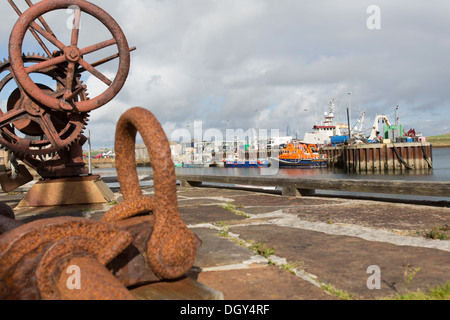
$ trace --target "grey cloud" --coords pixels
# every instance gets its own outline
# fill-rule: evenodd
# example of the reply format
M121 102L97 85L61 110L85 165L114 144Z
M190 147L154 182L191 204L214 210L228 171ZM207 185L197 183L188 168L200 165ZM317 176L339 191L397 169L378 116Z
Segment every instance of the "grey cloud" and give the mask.
M375 113L393 114L395 106L400 105L407 127L414 127L428 135L439 134L445 127L437 118L450 118L447 67L450 50L448 13L450 8L448 1L440 0L425 3L419 0L375 1L381 8L381 30L370 30L366 27L367 9L374 1L222 0L183 0L165 1L131 0L93 1L112 15L124 29L130 45L139 47L132 55L132 65L129 78L117 101L94 112L90 126L104 126L100 132L105 132L104 140L112 140L113 133L106 131L125 108L138 105L151 109L168 130L182 129L197 120L204 121L204 128L215 127L224 131L227 125L239 128L251 128L258 122L261 128L279 128L283 133L288 124L302 133L310 129L317 115L325 111L329 100L336 96L341 113L347 105L347 92L352 92L352 113L355 117L360 107L368 110L367 125L371 125ZM12 22L17 18L4 0L0 5L1 12L8 12L1 23L1 34L2 51L7 43ZM257 119L255 109L259 110Z

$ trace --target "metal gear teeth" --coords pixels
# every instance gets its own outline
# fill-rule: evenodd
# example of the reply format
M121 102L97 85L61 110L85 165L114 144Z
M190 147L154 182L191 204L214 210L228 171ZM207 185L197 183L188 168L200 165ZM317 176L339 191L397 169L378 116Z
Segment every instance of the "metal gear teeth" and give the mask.
M65 149L68 150L75 144L79 144L81 140L81 136L86 128L90 116L89 113L84 113L81 118L83 119L77 121L79 125L83 126L78 128L79 132L79 137L74 137L72 141L65 146L57 150L54 149L46 153L45 149L41 150L44 154L30 154L19 147L15 149L14 145L9 148L5 146L0 143L6 151L10 151L20 158L31 158L43 161L49 157L54 158L58 153L60 151ZM27 54L23 53L22 56L25 62L34 62L39 63L39 62L49 58L46 54L42 54L33 52ZM3 58L3 63L0 63L0 73L10 68L10 62L7 58ZM89 100L87 89L85 89L82 94L83 94L82 99ZM78 85L83 85L83 83L80 79L81 79L81 75L77 76L77 78L79 81Z
M86 100L90 100L89 95L89 91L88 93L87 86L83 91L85 95ZM79 85L82 86L84 85L84 83L81 79L80 81L81 77L81 75L78 75L77 78L78 82L79 80Z

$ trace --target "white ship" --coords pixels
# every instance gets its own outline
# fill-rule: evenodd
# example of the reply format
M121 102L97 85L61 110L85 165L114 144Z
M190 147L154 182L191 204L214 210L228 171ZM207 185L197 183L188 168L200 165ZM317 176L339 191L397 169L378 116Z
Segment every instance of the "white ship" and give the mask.
M344 135L343 129L346 129L345 135L348 131L348 125L345 124L335 123L334 119L335 117L335 103L336 99L332 99L329 105L329 111L324 113L324 119L322 125L314 125L313 132L309 132L305 134L303 141L304 143L313 144L320 145L318 146L329 144L331 143L331 137Z

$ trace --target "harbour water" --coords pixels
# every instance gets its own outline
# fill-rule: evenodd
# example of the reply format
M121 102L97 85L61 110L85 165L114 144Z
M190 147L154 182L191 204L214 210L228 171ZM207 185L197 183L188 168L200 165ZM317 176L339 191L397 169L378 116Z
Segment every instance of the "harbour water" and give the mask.
M294 179L300 177L338 179L367 179L390 180L429 181L450 181L450 148L433 149L433 169L423 170L407 170L392 172L377 172L357 173L347 172L344 170L333 168L301 169L294 169L240 168L224 168L220 167L204 168L176 168L177 173L213 175L252 176L258 176L262 175L269 176L288 176ZM382 195L383 198L408 199L415 200L444 201L450 201L450 193L448 198L407 196L401 195ZM94 169L93 173L105 177L117 175L114 168L109 169ZM152 168L147 168L138 168L138 174L141 176L152 174ZM350 195L345 192L319 191L316 194L346 195ZM374 194L362 194L361 192L360 196L378 196ZM143 182L143 184L151 184L151 182Z

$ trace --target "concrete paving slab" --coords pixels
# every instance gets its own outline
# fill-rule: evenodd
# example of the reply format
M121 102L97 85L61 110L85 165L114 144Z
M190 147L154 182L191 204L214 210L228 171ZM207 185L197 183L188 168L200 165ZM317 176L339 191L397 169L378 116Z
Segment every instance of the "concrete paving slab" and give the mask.
M349 200L344 202L328 203L316 206L308 205L284 209L285 213L295 215L302 220L314 222L324 222L343 224L349 224L378 229L392 230L404 234L408 234L416 232L423 232L432 228L450 225L450 208L393 203L387 203L372 201L353 201Z
M224 221L237 220L242 220L246 218L231 211L227 210L220 206L214 205L203 205L205 206L197 205L193 205L191 206L185 206L179 207L179 211L181 216L183 220L187 224L193 224L208 223Z
M208 272L204 272L197 274L193 273L189 275L206 286L213 288L222 292L225 300L255 300L259 301L264 300L332 300L337 299L322 290L290 273L275 266L268 266L255 268Z
M310 197L306 198L286 197L281 197L275 194L265 194L255 193L253 194L242 194L237 196L233 196L235 206L249 207L254 206L274 207L285 206L294 206L317 205L326 204L330 202L326 199L314 198Z
M240 239L263 243L268 247L275 249L275 254L285 258L290 262L301 263L306 271L317 276L320 282L332 284L335 288L346 291L357 298L366 299L380 298L390 296L398 292L405 292L406 289L414 291L419 289L425 292L432 287L443 284L450 281L450 253L440 250L407 246L398 246L388 243L367 241L354 237L327 234L318 232L272 225L260 225L256 226L234 227L230 231L239 234ZM377 265L381 270L382 285L380 290L368 290L367 281L371 274L367 273L368 266ZM407 284L407 276L420 267L411 282Z
M178 206L181 207L191 206L202 205L222 205L220 204L226 205L227 203L227 199L223 198L188 198L184 197L178 199Z
M185 277L185 278L172 281L159 282L139 287L130 291L139 300L223 300L224 298L223 293L206 286L196 281L189 277Z
M197 256L194 265L197 270L202 270L215 267L234 265L239 265L246 261L250 261L254 255L250 250L226 238L219 236L219 231L206 228L190 228L202 241L202 245L197 252Z

